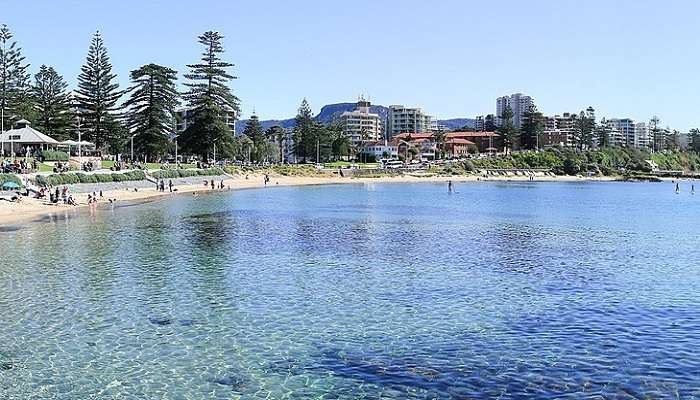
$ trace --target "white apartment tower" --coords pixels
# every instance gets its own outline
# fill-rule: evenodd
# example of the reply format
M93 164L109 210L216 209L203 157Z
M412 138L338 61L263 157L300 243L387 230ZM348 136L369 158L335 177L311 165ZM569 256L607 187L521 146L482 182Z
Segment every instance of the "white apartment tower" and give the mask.
M615 118L607 120L607 124L611 131L610 134L610 141L612 145L623 147L638 147L636 136L636 125L634 120L627 118Z
M345 112L340 116L339 121L344 133L348 136L354 145L359 144L364 141L376 141L381 138L383 130L383 126L380 115L375 113L370 113L370 102L363 99L360 99L355 110Z
M510 107L513 113L513 125L517 128L521 128L524 114L529 110L535 106L533 98L521 93L516 93L509 96L503 96L496 99L496 107L497 125L500 126L503 124L502 117L503 113L507 107Z
M431 131L435 126L433 119L430 115L425 114L420 108L409 108L402 105L389 105L387 130L388 136L391 137L401 133L422 133Z

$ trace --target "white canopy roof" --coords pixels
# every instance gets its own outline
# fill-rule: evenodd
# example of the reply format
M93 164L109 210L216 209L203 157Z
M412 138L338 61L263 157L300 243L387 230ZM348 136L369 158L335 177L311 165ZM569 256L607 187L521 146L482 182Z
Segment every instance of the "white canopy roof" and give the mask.
M32 128L28 124L23 127L6 131L0 135L0 141L5 142L13 142L19 144L51 144L55 145L60 143L52 138Z

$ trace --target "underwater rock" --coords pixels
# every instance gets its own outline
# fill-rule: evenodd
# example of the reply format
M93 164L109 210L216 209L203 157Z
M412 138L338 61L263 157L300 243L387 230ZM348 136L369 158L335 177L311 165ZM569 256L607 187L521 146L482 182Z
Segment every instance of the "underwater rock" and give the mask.
M156 318L152 317L148 319L152 324L162 326L172 325L172 320L168 318Z
M231 387L230 388L235 391L238 391L246 386L247 382L246 380L240 377L233 375L229 375L227 376L219 377L211 379L210 378L210 382L215 383L219 385Z

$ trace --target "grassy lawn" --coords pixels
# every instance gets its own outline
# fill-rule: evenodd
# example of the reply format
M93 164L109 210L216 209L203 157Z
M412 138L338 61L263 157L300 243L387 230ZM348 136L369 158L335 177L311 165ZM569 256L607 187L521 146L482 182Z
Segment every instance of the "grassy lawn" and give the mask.
M40 172L53 172L53 167L47 164L39 162L37 162L38 170Z
M101 163L102 168L104 168L108 169L114 166L115 162L110 160L102 160Z

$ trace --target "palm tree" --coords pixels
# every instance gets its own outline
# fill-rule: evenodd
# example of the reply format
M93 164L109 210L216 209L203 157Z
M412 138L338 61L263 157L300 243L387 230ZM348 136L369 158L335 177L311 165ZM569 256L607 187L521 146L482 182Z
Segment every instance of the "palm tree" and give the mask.
M446 134L442 128L438 128L438 130L432 134L435 142L436 148L436 155L435 159L441 158L441 157L444 153L444 147L446 139Z

